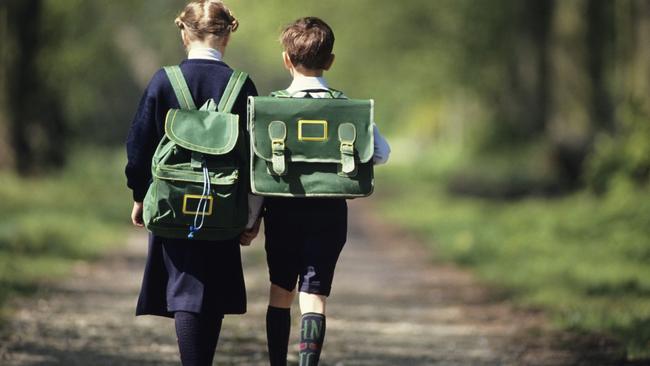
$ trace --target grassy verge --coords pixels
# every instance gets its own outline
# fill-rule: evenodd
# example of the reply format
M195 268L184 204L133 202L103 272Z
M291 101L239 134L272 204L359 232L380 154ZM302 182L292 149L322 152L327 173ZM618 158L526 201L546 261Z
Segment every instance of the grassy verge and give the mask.
M627 343L629 358L650 358L650 192L627 189L601 197L580 193L555 199L534 198L515 201L498 201L450 195L445 187L446 178L455 160L441 151L423 154L412 163L404 164L397 159L393 164L378 170L378 193L381 208L387 217L422 235L438 258L455 262L472 269L484 280L505 290L520 304L546 309L560 326L577 330L607 332Z
M7 310L3 305L11 296L32 292L39 282L57 278L67 273L73 264L78 261L97 258L108 249L120 243L128 221L129 205L129 194L125 188L122 175L124 158L121 154L112 151L82 150L73 154L69 166L60 173L36 179L21 179L8 172L0 172L0 200L2 204L0 212L0 316Z

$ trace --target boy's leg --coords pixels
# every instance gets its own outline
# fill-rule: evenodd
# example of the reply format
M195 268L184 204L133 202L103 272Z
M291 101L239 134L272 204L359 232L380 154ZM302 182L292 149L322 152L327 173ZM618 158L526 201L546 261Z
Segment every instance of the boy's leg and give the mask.
M305 292L310 291L303 282L301 286L304 290L299 293L299 298L301 313L300 339L299 350L299 366L314 366L318 365L322 348L324 343L326 328L326 318L325 313L326 309L327 295L329 292L329 285L326 285L325 294L313 293ZM314 288L310 290L315 292Z
M291 323L290 309L295 295L295 291L289 291L279 286L272 284L270 288L270 299L266 317L266 324L269 358L271 366L286 366Z
M267 208L265 218L265 247L271 285L269 297L269 306L267 310L266 321L267 339L269 358L271 366L286 366L291 324L290 309L296 293L295 287L300 270L300 242L295 240L296 231L295 218L291 217L291 210L287 211L285 204L287 200L275 199L267 199Z
M301 322L299 360L299 366L314 366L318 365L326 331L326 315L325 317L327 298L330 293L337 261L345 243L345 225L338 225L340 240L329 240L328 235L318 235L318 230L309 237L310 241L303 248L303 266L299 280L299 299L302 317ZM331 239L337 239L335 234Z
M323 295L307 293L308 292L299 292L299 302L300 306L301 314L312 313L325 314L326 308L327 296Z
M300 342L299 347L299 366L314 366L318 365L322 347L324 342L326 326L326 318L324 314L307 312L301 316Z
M297 270L293 269L295 265L291 266L293 257L284 254L282 250L275 247L267 241L267 258L269 265L271 284L269 298L269 306L267 310L266 322L267 334L267 342L270 362L271 366L286 366L291 324L290 309L296 293L295 287L297 276Z
M293 303L296 293L295 287L291 292L282 287L272 283L270 287L269 298L269 305L273 307L279 308L283 308L290 309Z

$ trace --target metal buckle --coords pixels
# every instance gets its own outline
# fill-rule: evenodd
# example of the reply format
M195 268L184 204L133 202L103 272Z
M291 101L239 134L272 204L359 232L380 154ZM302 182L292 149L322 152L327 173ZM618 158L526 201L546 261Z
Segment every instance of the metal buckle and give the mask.
M272 152L277 153L283 154L284 148L285 150L285 145L284 140L280 139L273 139L271 140L272 144Z
M354 144L350 142L341 142L340 145L340 151L343 153L349 154L354 152Z
M298 141L328 141L328 122L325 120L298 120ZM322 136L303 136L303 125L318 125L322 126L323 134Z
M209 216L212 214L213 206L213 196L209 196L195 195L187 194L184 195L182 211L183 214L190 215L202 214L201 212L197 211L189 211L187 207L189 199L193 199L197 200L206 199L208 200L208 208L206 212L205 211L205 216ZM198 206L197 209L198 210Z

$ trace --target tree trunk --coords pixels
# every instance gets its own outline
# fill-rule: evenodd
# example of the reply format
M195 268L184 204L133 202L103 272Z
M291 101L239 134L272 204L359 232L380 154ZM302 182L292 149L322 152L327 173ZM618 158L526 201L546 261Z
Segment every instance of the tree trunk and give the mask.
M591 80L591 101L590 116L594 132L601 131L613 132L615 127L614 120L614 109L607 81L608 69L614 59L613 51L614 21L614 3L609 0L589 0L587 4L587 30L588 64L589 76Z
M531 19L532 40L536 46L537 72L537 80L533 98L533 103L536 107L534 110L532 132L536 134L544 132L549 116L551 84L550 53L549 41L551 32L553 15L555 8L555 0L534 0L531 5L529 12Z
M11 0L4 2L3 6L8 15L7 19L8 37L12 46L12 56L7 65L6 89L9 132L16 170L23 175L38 173L46 169L63 165L65 156L65 131L59 97L49 89L39 67L39 52L44 41L44 34L40 31L43 14L43 4L41 0Z

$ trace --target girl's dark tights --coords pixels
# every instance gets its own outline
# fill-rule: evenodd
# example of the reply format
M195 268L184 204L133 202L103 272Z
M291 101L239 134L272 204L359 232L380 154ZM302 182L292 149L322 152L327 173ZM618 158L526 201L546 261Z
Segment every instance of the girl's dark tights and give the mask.
M210 366L212 363L222 324L223 315L207 315L181 311L176 311L174 315L177 337L182 365L185 366Z

